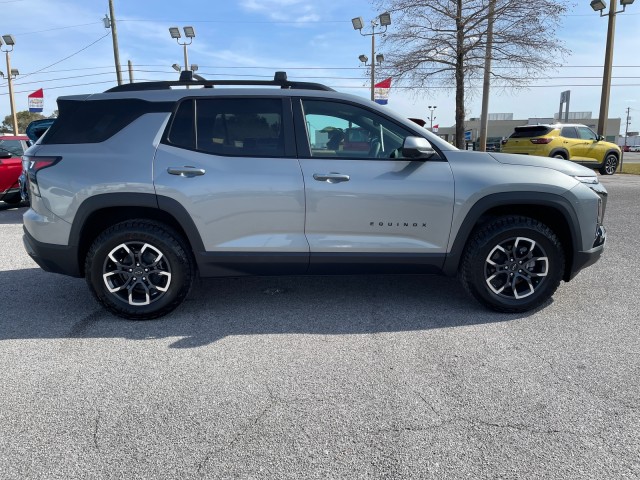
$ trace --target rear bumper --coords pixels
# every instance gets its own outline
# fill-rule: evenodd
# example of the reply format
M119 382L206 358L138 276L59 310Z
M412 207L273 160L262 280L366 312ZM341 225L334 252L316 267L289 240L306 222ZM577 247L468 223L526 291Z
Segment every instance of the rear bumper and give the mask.
M35 240L24 227L23 242L25 249L30 257L45 271L55 273L76 277L83 277L78 260L78 252L76 246L68 246L43 243Z

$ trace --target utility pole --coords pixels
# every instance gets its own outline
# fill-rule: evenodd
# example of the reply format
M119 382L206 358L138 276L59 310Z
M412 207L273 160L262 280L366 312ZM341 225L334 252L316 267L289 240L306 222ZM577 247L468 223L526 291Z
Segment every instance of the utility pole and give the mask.
M629 128L631 119L630 114L630 107L627 107L626 111L627 113L626 119L625 136L625 140L624 145L626 148L627 144L627 141Z
M490 91L490 78L492 51L493 30L495 11L495 0L489 0L488 15L487 24L486 45L483 86L482 104L480 128L479 149L481 151L486 151L486 147L488 131L488 107Z
M134 83L133 70L133 66L131 60L128 60L128 67L129 83Z
M611 0L608 16L608 24L604 65L599 117L597 134L606 138L606 128L608 117L611 80L613 56L615 29L616 12L617 4L617 0Z
M120 64L118 43L117 34L116 22L114 10L113 0L109 0L110 24L112 35L113 46L117 80L118 85L122 85L122 76Z

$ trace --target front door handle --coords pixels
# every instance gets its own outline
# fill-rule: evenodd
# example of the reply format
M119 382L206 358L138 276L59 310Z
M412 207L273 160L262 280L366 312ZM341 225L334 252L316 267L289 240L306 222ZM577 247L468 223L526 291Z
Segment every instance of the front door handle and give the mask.
M203 169L190 166L185 166L183 167L168 167L167 172L172 175L175 175L185 177L192 177L204 175L206 171Z
M331 172L327 174L318 174L320 173L313 174L313 178L317 181L332 183L338 183L345 182L350 180L350 176L345 174L340 174L335 172Z

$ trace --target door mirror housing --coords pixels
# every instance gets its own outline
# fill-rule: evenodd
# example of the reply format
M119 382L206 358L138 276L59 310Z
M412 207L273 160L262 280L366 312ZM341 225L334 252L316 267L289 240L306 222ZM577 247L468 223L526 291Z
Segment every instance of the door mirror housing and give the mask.
M404 141L401 150L403 157L411 159L428 159L437 154L431 145L425 138L413 136L407 136Z
M602 135L598 135L597 137L597 141L604 141L605 139L606 138Z
M0 159L7 159L12 158L13 155L9 152L0 150Z

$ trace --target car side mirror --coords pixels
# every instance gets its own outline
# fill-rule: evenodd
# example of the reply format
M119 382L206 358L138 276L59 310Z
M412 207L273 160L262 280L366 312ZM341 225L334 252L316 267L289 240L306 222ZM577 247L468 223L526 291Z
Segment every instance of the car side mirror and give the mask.
M7 159L12 157L12 154L9 152L4 151L0 151L0 159Z
M597 141L604 141L605 139L606 138L602 135L598 135L597 137Z
M426 159L430 158L436 154L436 152L426 138L410 136L405 138L401 151L403 157L411 159Z

